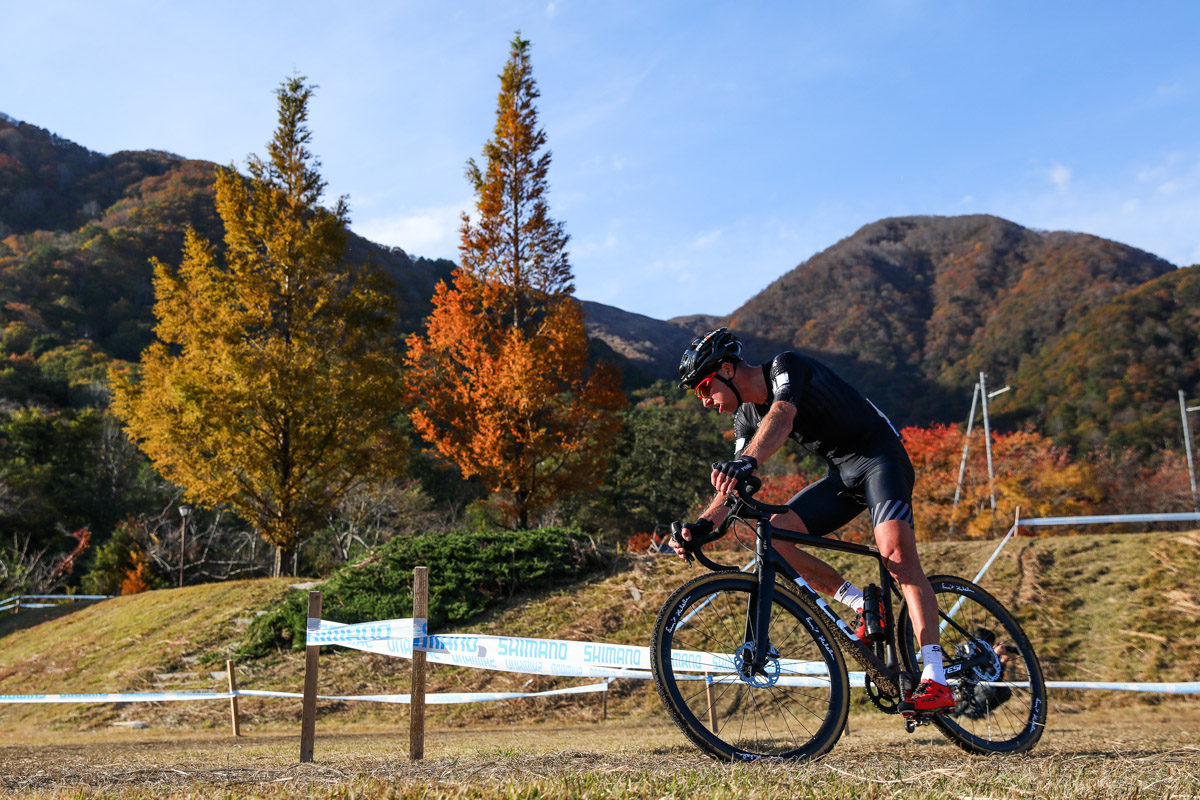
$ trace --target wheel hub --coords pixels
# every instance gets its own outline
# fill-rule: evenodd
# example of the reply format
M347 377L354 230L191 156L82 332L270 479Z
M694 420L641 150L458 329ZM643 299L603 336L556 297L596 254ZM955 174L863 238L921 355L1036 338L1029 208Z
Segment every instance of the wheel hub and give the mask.
M999 656L995 653L994 649L982 641L976 640L974 644L982 652L986 653L988 657L988 662L971 669L971 680L976 683L981 682L997 681L1001 679L1002 673L1002 667Z
M754 644L747 642L740 646L734 654L734 662L737 673L743 682L757 688L767 688L775 685L779 679L780 673L779 656L773 650L769 652L765 663L758 670L753 666Z

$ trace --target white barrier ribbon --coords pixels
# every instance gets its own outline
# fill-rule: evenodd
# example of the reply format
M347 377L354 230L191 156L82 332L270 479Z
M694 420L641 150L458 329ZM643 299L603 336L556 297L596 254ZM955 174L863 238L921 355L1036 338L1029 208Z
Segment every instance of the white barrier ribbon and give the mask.
M453 704L536 697L602 692L607 691L609 686L607 682L536 692L498 692L425 694L426 705ZM318 695L318 699L327 700L380 702L406 704L411 702L409 694L389 694L384 695L329 696ZM297 693L249 690L239 690L241 696L273 697L282 698L302 698L303 694Z
M243 689L235 692L156 692L134 693L80 693L13 695L0 695L0 703L32 704L37 703L116 703L221 700L238 697L303 698L301 693ZM425 702L429 704L456 704L508 699L601 692L608 690L608 682L536 692L446 693L427 694ZM323 700L360 701L410 703L410 694L393 694L391 695L317 696Z
M397 640L406 640L410 642L416 638L427 637L427 620L422 618L399 619L353 624L345 624L312 618L308 618L306 646L323 645L335 645L351 646L348 642L375 642Z
M649 679L650 650L642 646L519 637L459 634L409 636L408 630L422 631L425 621L395 620L350 625L314 619L310 621L307 644L331 644L396 657L411 658L413 649L426 652L428 662L491 670L566 677L616 677ZM735 671L734 659L728 654L693 651L674 651L671 664L676 671L731 673ZM828 673L822 663L784 659L779 667L784 674L817 675Z
M234 697L236 693L226 692L147 692L143 693L75 693L16 695L0 694L0 703L102 703L125 702L159 702L227 699Z

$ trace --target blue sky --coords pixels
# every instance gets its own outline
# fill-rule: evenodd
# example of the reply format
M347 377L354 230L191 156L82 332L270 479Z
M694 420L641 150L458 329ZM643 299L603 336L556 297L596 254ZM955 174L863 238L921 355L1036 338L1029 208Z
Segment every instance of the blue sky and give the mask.
M311 106L311 129L331 195L348 195L356 232L418 255L456 258L458 216L473 200L462 169L490 137L501 71L515 30L531 40L543 122L553 154L551 211L569 230L578 296L661 319L692 313L728 314L789 269L876 219L895 215L992 213L1038 229L1085 231L1140 247L1183 267L1200 260L1200 4L1188 2L775 2L650 2L555 0L532 2L77 2L0 0L0 111L102 152L154 148L241 167L249 153L263 153L275 123L273 89L296 71L321 87Z

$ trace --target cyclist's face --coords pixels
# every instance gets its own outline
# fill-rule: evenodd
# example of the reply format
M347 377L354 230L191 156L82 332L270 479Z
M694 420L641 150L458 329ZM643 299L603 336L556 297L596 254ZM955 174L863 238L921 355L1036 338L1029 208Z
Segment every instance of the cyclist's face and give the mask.
M731 413L736 410L737 405L734 394L726 381L729 377L724 375L724 363L722 368L696 386L696 394L706 408L716 408L719 413Z

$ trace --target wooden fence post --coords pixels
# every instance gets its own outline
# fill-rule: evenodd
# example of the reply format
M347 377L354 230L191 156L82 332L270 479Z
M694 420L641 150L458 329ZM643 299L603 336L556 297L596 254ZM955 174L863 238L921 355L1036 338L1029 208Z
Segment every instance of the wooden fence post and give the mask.
M300 753L300 763L312 762L314 745L319 646L306 646L302 715L302 729ZM310 591L309 596L307 629L311 630L317 625L321 615L321 591Z
M414 647L412 654L412 676L410 700L410 759L415 761L424 759L424 737L426 652ZM413 619L428 619L428 568L423 565L414 568L413 599Z
M712 674L706 672L705 674L707 710L710 730L715 734L718 732L716 708Z
M232 733L234 737L240 737L240 726L237 691L237 686L234 662L231 660L227 660L227 666L228 686L229 692L233 695L230 699L230 706Z

